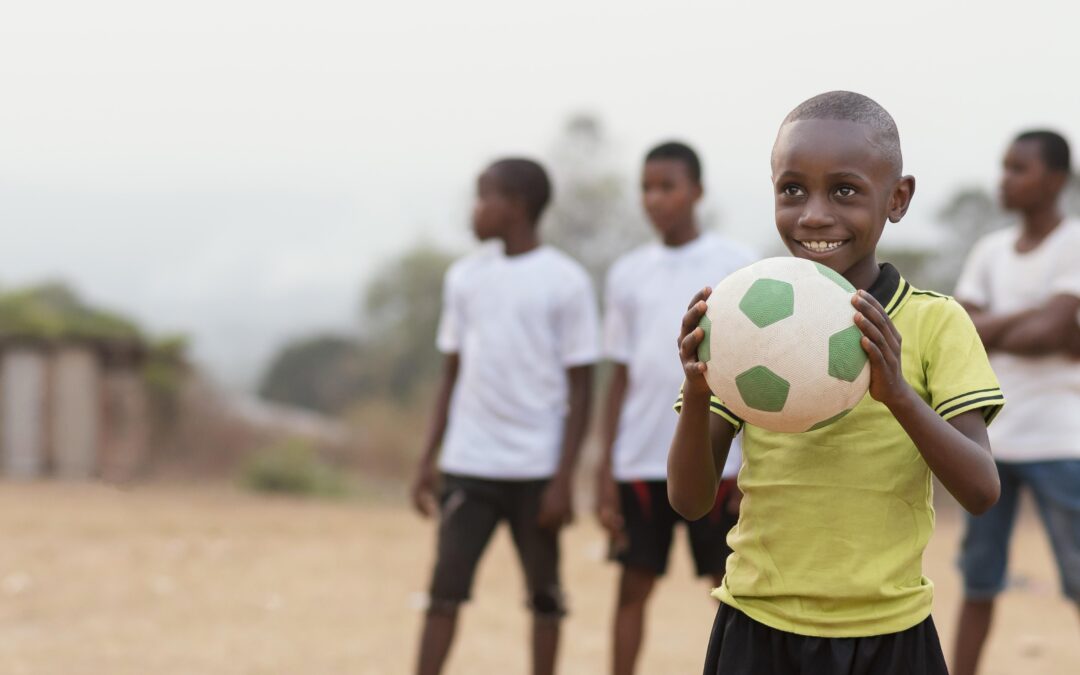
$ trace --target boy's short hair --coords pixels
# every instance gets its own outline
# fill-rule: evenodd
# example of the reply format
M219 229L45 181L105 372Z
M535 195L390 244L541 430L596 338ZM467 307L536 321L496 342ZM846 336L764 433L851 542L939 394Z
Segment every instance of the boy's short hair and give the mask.
M897 176L902 173L903 163L898 129L892 117L882 106L872 99L864 95L848 91L838 90L819 94L801 103L786 116L781 126L797 121L815 119L844 120L866 125L875 129L878 133L878 143L887 158L894 165Z
M544 168L536 161L524 158L503 158L492 163L488 170L497 183L500 191L507 195L521 199L525 204L528 215L533 222L537 221L550 200L552 191L550 180Z
M1013 142L1034 141L1039 142L1041 159L1050 171L1067 173L1071 172L1071 164L1070 149L1068 143L1064 137L1056 132L1048 130L1031 130L1020 133Z
M680 142L670 141L657 145L646 154L645 162L656 160L669 160L681 162L685 165L692 180L697 183L701 183L702 171L701 162L696 152L689 146Z

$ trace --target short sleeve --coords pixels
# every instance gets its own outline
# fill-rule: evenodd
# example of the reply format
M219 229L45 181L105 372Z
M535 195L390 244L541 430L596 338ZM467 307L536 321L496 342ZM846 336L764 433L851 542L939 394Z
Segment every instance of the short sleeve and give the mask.
M452 266L444 276L442 308L436 335L436 346L439 351L445 354L452 354L460 352L463 340L462 333L464 324L463 319L463 309L460 297L455 270Z
M718 415L730 423L735 429L737 434L742 429L745 423L741 418L728 408L724 404L721 400L716 397L711 395L709 404L711 413ZM680 391L674 405L675 412L681 413L683 402L683 392Z
M603 331L603 349L605 357L617 363L628 363L633 353L634 327L632 312L632 304L628 296L628 286L621 281L623 268L617 264L608 273L605 284Z
M935 309L939 316L923 348L923 354L930 404L937 413L947 420L969 411L980 410L988 425L1006 402L1004 396L974 325L965 310L953 299L943 299L941 305Z
M1076 261L1080 261L1080 224L1070 224L1069 236L1062 244L1061 248L1057 252L1057 265L1050 283L1050 295L1068 295L1080 297L1080 264Z
M958 300L980 307L987 307L990 302L990 296L988 280L989 248L987 239L981 239L974 247L967 257L956 286L955 295Z
M566 367L572 367L595 363L599 358L599 318L592 284L582 271L580 275L574 275L574 282L565 292L556 313L556 334L561 362Z

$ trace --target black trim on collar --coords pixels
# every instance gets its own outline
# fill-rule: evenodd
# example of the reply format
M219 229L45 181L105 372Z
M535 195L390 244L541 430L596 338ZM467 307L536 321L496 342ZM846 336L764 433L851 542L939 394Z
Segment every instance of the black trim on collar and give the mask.
M894 266L887 262L879 265L879 274L877 278L867 291L882 305L888 316L893 317L899 310L904 301L913 293L914 289L899 273Z
M902 280L898 270L891 264L887 262L879 264L879 275L866 291L888 310L888 305L894 298Z

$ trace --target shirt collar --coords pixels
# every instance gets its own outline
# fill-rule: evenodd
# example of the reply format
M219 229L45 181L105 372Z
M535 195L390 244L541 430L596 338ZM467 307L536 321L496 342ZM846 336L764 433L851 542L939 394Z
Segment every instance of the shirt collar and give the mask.
M894 266L886 262L879 265L879 275L867 290L882 306L888 316L893 317L910 295L913 290L911 286L900 274Z

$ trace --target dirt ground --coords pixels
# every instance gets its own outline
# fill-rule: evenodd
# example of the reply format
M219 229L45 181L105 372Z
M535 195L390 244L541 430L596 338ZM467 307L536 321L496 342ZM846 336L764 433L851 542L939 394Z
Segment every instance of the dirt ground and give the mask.
M398 503L322 502L255 496L224 487L146 486L128 490L93 485L0 483L0 673L61 675L322 673L403 674L411 670L432 551L433 528ZM988 675L1068 674L1080 672L1080 643L1076 613L1057 593L1056 575L1045 538L1029 507L1013 547L1013 589L1004 596L984 671ZM449 669L452 674L525 673L527 622L516 563L506 533L501 530L480 571L475 602L466 611ZM603 538L594 523L583 517L565 536L564 570L572 604L561 660L562 674L605 673L616 568L602 562ZM643 655L642 673L698 673L714 608L703 584L691 580L682 538L675 561L652 606L649 640ZM939 515L939 529L927 552L927 573L938 582L935 617L947 649L951 643L958 579L952 564L960 522L954 512Z

